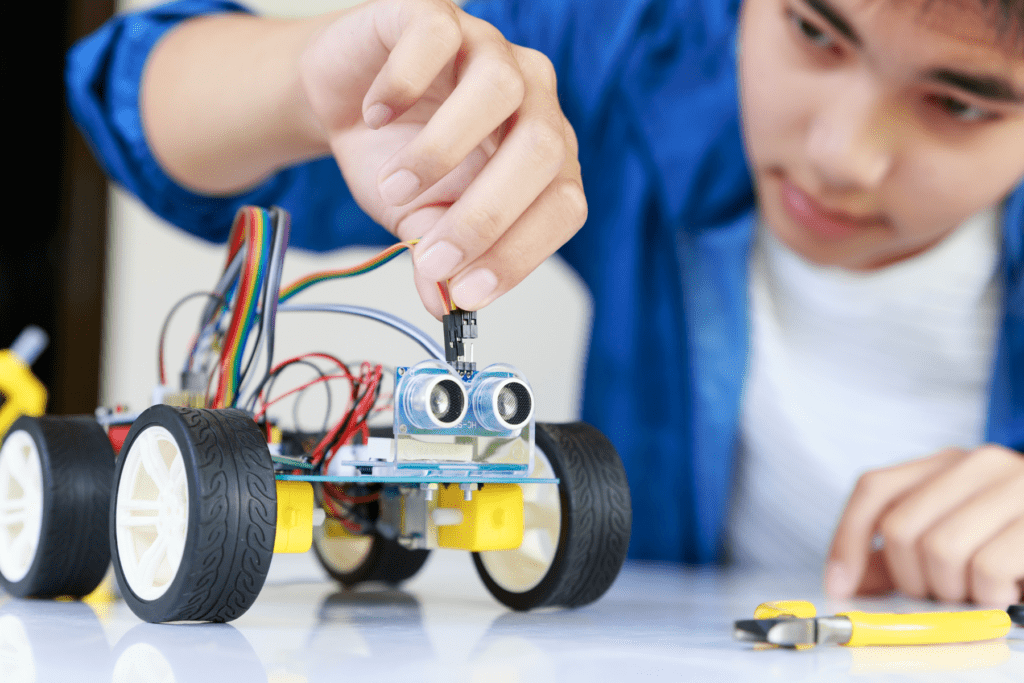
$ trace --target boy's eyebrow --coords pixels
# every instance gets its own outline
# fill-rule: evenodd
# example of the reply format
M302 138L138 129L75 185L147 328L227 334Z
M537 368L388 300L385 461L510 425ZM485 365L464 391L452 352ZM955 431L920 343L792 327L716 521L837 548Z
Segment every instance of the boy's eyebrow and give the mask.
M862 42L860 38L846 19L834 8L825 0L804 0L805 3L813 9L839 33L856 46L861 46Z
M1002 103L1017 104L1024 104L1024 91L1019 90L1007 79L995 76L983 75L943 68L937 68L925 74L927 79L957 88L982 98ZM826 0L804 0L802 1L816 12L839 33L857 47L862 46L862 40L847 20Z
M939 68L931 71L927 74L927 78L968 92L982 98L1005 103L1016 104L1024 103L1024 92L1018 91L1010 81L999 77L975 74Z

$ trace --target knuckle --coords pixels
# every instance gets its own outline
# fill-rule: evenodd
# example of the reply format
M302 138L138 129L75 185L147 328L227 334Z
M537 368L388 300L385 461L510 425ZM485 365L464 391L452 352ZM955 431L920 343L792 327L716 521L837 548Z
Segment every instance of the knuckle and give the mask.
M444 45L459 45L462 41L462 31L457 8L450 0L412 0L413 20L426 32Z
M879 526L879 530L883 538L887 548L892 548L896 550L905 551L912 549L915 544L915 538L913 533L902 521L897 515L890 514L883 520Z
M972 461L978 461L995 465L1015 465L1020 461L1024 461L1018 454L1014 453L1003 447L998 445L988 444L977 449L968 456L968 460Z
M456 16L452 10L449 2L442 3L447 6L445 11L430 13L427 18L427 29L433 37L445 46L457 46L461 44L463 39L461 26Z
M566 139L569 153L571 153L574 158L578 157L579 147L578 138L573 127L568 120L563 117L563 121Z
M970 572L974 586L987 586L999 582L1003 577L1002 565L995 553L990 553L982 549L970 560Z
M1000 559L997 553L988 553L982 550L971 560L969 571L970 592L973 600L980 603L994 604L1006 599L1007 594L1014 592L1015 580L1005 567L1005 561Z
M528 70L539 78L553 91L557 89L557 73L551 60L543 53L537 50L530 48L521 48L519 58L523 68Z
M475 24L478 28L479 35L484 39L494 43L506 54L511 54L512 46L499 29L491 23L482 20L476 19Z
M872 498L878 489L881 477L879 471L875 470L870 472L865 473L860 476L855 485L853 495L859 498Z
M417 94L420 89L415 74L398 70L391 70L388 74L387 83L394 96L400 99L405 99L413 97Z
M486 77L488 82L501 98L505 100L511 108L518 106L525 94L525 85L520 71L510 61L501 59L492 61L488 66Z
M560 167L564 161L567 153L564 130L553 125L551 121L541 118L536 118L521 123L523 143L530 154L539 160L542 164Z
M475 239L489 245L494 242L504 229L501 212L494 206L476 206L463 212L460 217L460 221L465 231Z
M923 555L931 565L941 571L946 572L960 569L966 560L955 535L943 530L928 532L922 539L920 544Z
M412 156L416 161L415 165L417 173L426 181L435 181L445 175L456 166L458 161L455 157L453 148L449 145L442 144L435 140L423 140L417 142L417 147Z
M559 199L564 206L568 221L574 228L573 233L583 226L588 216L588 203L582 186L574 180L562 180L557 189Z

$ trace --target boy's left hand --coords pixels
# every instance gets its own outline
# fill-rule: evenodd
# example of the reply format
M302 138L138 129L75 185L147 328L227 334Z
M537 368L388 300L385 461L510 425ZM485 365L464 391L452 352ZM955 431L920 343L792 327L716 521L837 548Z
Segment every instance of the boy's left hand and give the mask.
M884 592L895 588L915 598L933 597L945 601L969 601L1003 608L1021 600L1024 583L1024 455L1001 446L987 445L974 450L949 449L923 459L869 472L860 478L848 502L833 539L825 576L826 592L835 597ZM881 549L875 539L880 536Z

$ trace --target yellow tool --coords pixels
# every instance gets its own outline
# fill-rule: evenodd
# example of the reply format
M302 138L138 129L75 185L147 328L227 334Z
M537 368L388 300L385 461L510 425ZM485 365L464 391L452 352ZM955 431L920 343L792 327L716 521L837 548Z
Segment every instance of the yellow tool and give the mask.
M48 336L41 328L31 325L22 331L9 349L0 350L0 438L2 438L17 418L22 415L38 416L44 414L47 398L46 387L31 373L30 366L45 349L48 343Z
M801 600L762 604L755 613L755 619L735 622L734 637L739 640L793 647L829 644L852 646L877 645L913 645L972 642L1005 637L1009 632L1011 624L1010 616L1005 610L990 610L901 614L852 611L831 616L815 617L814 606Z

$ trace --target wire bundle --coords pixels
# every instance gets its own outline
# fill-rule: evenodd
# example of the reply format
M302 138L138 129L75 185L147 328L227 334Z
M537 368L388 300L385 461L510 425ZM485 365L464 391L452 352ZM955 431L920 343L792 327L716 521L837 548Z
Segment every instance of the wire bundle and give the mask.
M320 282L359 275L379 268L416 244L419 239L396 243L369 259L350 268L313 273L281 289L284 256L290 231L286 211L248 206L238 210L230 233L225 268L212 291L190 294L175 304L162 327L158 357L160 385L166 385L162 343L172 316L186 301L199 296L208 298L182 370L182 383L190 404L217 408L242 407L268 428L267 410L289 396L295 396L294 411L304 392L315 386L323 386L327 395L326 413L318 442L304 458L304 466L324 470L338 448L359 436L368 437L368 419L374 414L390 408L390 395L382 395L384 366L364 362L351 368L334 356L324 353L307 353L274 365L274 338L277 306ZM332 312L369 317L404 333L437 358L444 359L443 349L427 334L402 319L375 309L337 304L291 304L281 309ZM298 364L311 366L318 375L271 398L272 389L284 370ZM341 417L331 426L331 385L339 381L347 382L347 402ZM437 284L447 309L452 306L446 282ZM325 360L331 364L326 370L316 364Z
M257 310L268 281L268 270L267 265L271 255L271 243L267 235L267 227L271 221L266 210L255 207L247 207L240 211L234 224L229 242L231 246L228 257L228 266L245 243L248 248L240 279L234 289L235 296L231 304L231 318L223 343L219 368L219 383L213 403L214 407L234 406L241 380L243 354L257 318Z

